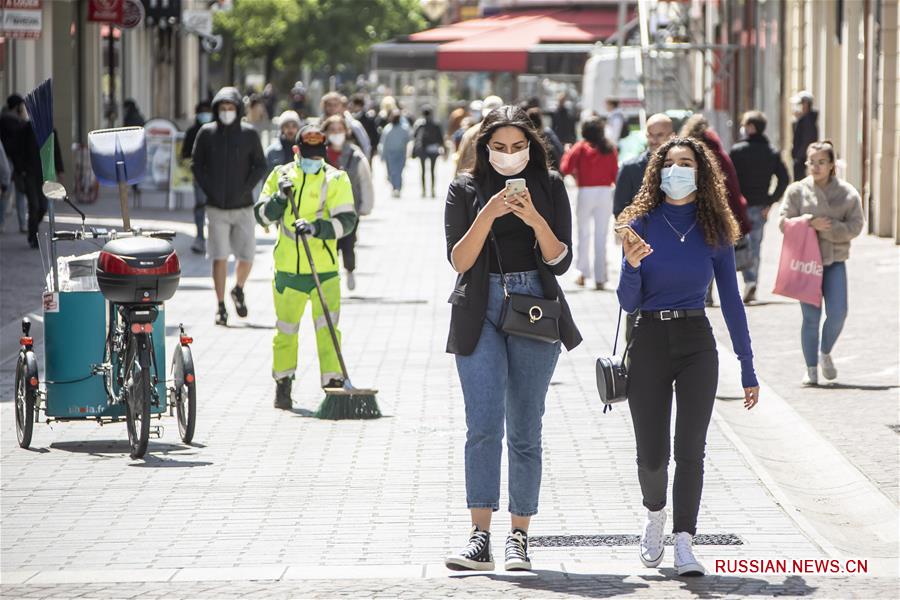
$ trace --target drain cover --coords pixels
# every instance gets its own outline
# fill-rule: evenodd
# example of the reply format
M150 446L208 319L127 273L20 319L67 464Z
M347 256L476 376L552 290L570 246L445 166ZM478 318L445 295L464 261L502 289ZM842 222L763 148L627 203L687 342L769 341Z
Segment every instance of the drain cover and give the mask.
M640 535L618 534L611 535L576 535L554 536L536 536L529 538L530 545L534 547L584 547L607 546L634 546L639 545ZM734 534L697 534L693 540L694 545L716 545L720 546L743 545L741 538ZM665 544L670 545L674 544L674 536L668 534L665 539Z

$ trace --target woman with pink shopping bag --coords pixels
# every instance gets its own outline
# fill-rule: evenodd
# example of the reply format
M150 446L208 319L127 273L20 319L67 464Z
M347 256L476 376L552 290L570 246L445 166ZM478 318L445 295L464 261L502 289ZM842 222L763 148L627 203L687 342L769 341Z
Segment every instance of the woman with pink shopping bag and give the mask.
M860 197L856 189L836 176L834 147L830 141L812 143L807 150L807 177L789 185L780 209L779 225L785 236L774 293L800 300L802 313L801 344L807 369L802 381L803 386L818 386L818 366L821 362L823 378L833 381L838 375L830 354L844 325L848 311L848 287L845 261L849 258L850 241L861 233L864 221ZM827 317L820 331L822 299Z

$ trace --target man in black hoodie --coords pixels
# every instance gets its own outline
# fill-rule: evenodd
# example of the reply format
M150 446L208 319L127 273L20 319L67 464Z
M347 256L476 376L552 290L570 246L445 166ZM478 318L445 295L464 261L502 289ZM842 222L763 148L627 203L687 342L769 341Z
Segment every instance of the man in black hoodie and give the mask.
M202 126L214 120L210 101L203 100L195 106L195 121L186 132L181 149L181 160L188 160L192 158L193 149L197 134ZM191 248L195 253L204 254L206 248L204 231L206 198L205 194L195 178L193 183L194 195L194 216L197 234Z
M749 111L742 116L741 127L743 140L733 146L730 154L737 176L741 192L747 202L747 213L752 226L750 233L750 246L753 258L751 267L742 271L745 284L743 299L746 304L755 299L760 261L760 252L764 228L771 205L779 201L789 183L787 169L778 152L770 144L764 133L767 123L765 115L759 111ZM771 182L773 175L777 180L776 186L773 192L769 193Z
M242 100L239 91L232 87L223 87L215 96L212 103L213 121L202 126L197 134L192 153L192 170L195 180L206 195L206 209L209 226L207 254L213 261L212 273L218 302L216 324L226 326L228 317L224 302L228 258L233 254L236 260L236 284L230 294L239 317L246 317L247 309L244 299L243 287L250 273L255 252L255 227L253 188L266 175L267 167L259 137L252 125L241 122Z
M807 147L812 143L819 140L819 134L817 122L818 111L813 110L813 95L807 91L801 91L795 96L791 98L791 102L797 107L795 112L796 118L793 124L793 140L792 153L794 181L803 180L807 175L806 162L807 158L806 153Z

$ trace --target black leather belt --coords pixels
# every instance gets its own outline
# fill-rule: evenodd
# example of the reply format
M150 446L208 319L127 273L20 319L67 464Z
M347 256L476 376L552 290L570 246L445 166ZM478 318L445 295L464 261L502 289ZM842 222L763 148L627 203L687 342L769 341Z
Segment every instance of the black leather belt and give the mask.
M679 310L643 311L640 312L640 316L644 318L654 319L664 321L694 317L705 317L705 309L681 309Z

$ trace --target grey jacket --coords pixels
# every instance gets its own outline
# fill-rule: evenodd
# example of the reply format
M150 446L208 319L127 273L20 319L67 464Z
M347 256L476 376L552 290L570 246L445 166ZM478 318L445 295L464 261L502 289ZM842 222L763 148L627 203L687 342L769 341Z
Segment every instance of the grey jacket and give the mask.
M828 266L834 262L845 261L849 258L850 241L862 233L864 218L860 197L856 189L845 181L833 177L823 190L813 183L813 178L809 176L801 180L791 183L788 187L781 205L778 223L783 232L785 219L800 217L810 219L817 217L830 217L832 224L831 231L816 231L824 266Z
M346 142L342 148L338 164L333 166L345 171L350 179L355 208L358 215L363 216L370 214L374 205L374 190L371 176L371 172L365 153L357 146Z

